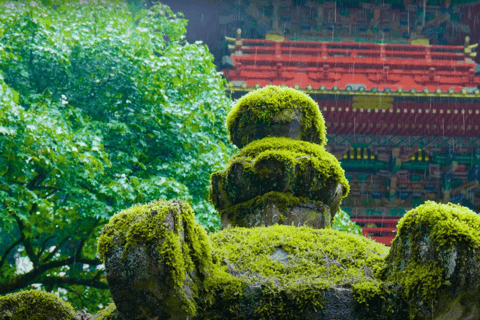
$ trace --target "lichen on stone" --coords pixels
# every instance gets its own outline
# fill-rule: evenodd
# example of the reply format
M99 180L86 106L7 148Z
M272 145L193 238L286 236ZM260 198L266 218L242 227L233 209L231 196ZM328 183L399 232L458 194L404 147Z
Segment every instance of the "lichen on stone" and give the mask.
M370 281L366 281L359 283L353 284L352 289L353 287L353 293L352 291L353 296L358 303L365 303L368 307L368 302L374 299L385 299L386 288L382 286L382 282L378 280L372 280Z
M344 199L348 194L350 189L348 181L345 177L345 173L336 157L327 151L321 146L303 141L297 141L283 137L273 138L266 138L252 142L238 153L235 158L243 157L248 158L260 158L266 153L274 151L280 154L280 157L299 165L305 170L309 163L303 160L308 160L312 162L312 166L321 174L323 179L327 180L328 178L333 177L337 182L342 184L345 188Z
M467 246L480 247L480 218L478 214L466 207L456 204L449 203L445 204L438 203L431 201L426 201L425 203L407 212L403 218L399 221L397 226L398 232L396 238L400 237L402 231L414 230L416 225L423 225L426 227L432 228L429 233L431 238L438 246L438 251L442 246L451 245L455 245L462 243Z
M325 205L321 202L317 202L308 198L296 197L289 193L272 191L260 196L258 196L248 201L229 207L222 211L222 217L227 217L230 225L241 227L248 227L250 224L250 220L256 217L251 215L258 210L265 211L270 206L277 210L271 210L270 215L276 214L279 217L272 217L272 219L277 219L276 223L280 225L293 223L294 217L291 209L297 206L308 205L318 210L315 211L311 210L308 214L301 215L305 218L306 226L312 226L319 218L326 223L325 228L329 228L331 221L330 217L331 213ZM319 208L323 208L323 219Z

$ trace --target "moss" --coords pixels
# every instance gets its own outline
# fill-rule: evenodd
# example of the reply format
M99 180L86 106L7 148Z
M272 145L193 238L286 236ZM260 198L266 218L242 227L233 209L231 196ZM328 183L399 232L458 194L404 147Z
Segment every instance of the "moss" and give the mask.
M179 292L183 299L183 309L192 316L196 311L195 303L186 296L183 287L187 272L193 270L196 266L200 277L206 277L212 265L210 247L206 234L202 227L196 223L193 211L187 203L179 200L172 201L155 201L142 205L136 205L128 209L121 211L113 216L103 230L98 243L98 251L101 260L105 263L105 256L112 247L115 240L120 245L124 245L124 253L122 259L126 257L129 248L140 243L148 245L162 239L162 245L156 248L162 259L170 268L174 286ZM167 217L173 218L173 230L167 230ZM195 284L192 288L194 296L198 294L199 289ZM181 235L182 231L184 237L182 245Z
M414 230L416 225L423 225L430 229L429 235L437 245L437 250L444 246L457 245L461 243L467 246L475 248L480 247L480 218L478 214L468 208L455 204L450 203L446 204L437 203L432 201L428 201L423 204L409 211L399 222L397 226L397 238L401 237L402 231Z
M5 319L14 320L23 320L27 319L32 320L43 320L47 319L56 320L75 320L75 311L69 303L62 300L54 294L38 290L33 290L33 289L10 294L0 297L0 314L8 317Z
M480 217L474 212L467 208L454 204L442 204L431 201L427 202L407 212L397 225L397 235L393 241L391 250L379 275L385 281L400 284L403 289L402 294L406 300L410 302L410 316L413 320L418 313L417 306L423 304L429 305L438 300L438 293L451 283L447 280L453 272L456 253L450 250L456 247L478 249L480 245ZM420 246L421 241L429 248L434 248L435 252L427 253Z
M282 214L279 218L279 224L288 219L285 215L288 209L296 206L301 203L305 203L310 202L315 203L315 201L302 197L296 197L289 193L278 192L272 191L260 196L258 196L250 200L230 207L223 211L222 210L222 215L227 215L231 224L242 227L247 227L245 220L245 216L252 212L254 210L269 202L274 203ZM311 210L310 215L313 220L317 217L318 213Z
M359 304L366 304L391 297L384 283L394 283L402 285L405 302L418 297L426 303L435 298L435 293L447 284L443 276L450 272L447 264L434 261L422 262L417 246L408 254L406 239L414 244L425 237L426 230L434 243L432 247L441 253L444 248L454 245L465 245L477 249L479 244L480 220L477 214L466 208L453 204L443 205L429 201L407 213L399 222L397 236L391 251L386 247L362 236L328 229L314 229L307 227L279 226L248 228L229 228L209 236L194 222L192 209L185 203L159 201L125 210L114 216L104 230L103 248L98 251L106 253L113 240L107 238L115 235L115 242L123 243L127 248L128 242L151 241L162 236L166 238L160 249L169 260L177 279L184 279L185 271L197 266L203 275L203 281L194 300L187 306L198 319L210 319L218 314L218 308L223 308L221 314L224 318L235 319L240 313L241 300L245 298L247 287L256 283L261 286L261 294L255 301L254 310L256 318L298 318L308 308L316 310L323 307L322 297L326 289L338 287L351 288L355 301ZM283 198L285 204L291 204L303 200L293 196L280 193L272 193L255 200L260 202L269 197ZM175 217L175 231L166 231L164 221L168 215ZM287 256L285 261L271 258L277 250L282 250ZM185 240L183 244L174 237L179 230L184 231ZM415 318L417 310L410 306L410 318ZM232 276L229 265L234 267L238 275ZM452 260L447 251L445 261ZM160 224L154 228L150 221ZM150 228L164 230L158 233ZM176 286L183 285L183 280L178 282ZM141 233L142 229L151 235ZM400 256L402 261L395 260ZM254 206L253 202L247 206Z
M385 299L385 288L381 285L384 284L380 281L374 281L372 280L354 284L352 287L353 289L353 296L355 300L359 303L365 303L368 307L368 302L377 299Z
M309 159L312 163L314 168L321 173L322 178L326 180L331 177L343 185L345 189L344 198L349 194L349 185L348 181L345 177L345 173L336 157L331 154L322 147L314 144L302 141L298 141L281 137L277 138L271 137L255 141L251 143L239 152L233 159L242 157L249 158L261 158L273 151L281 155L281 158L288 162L292 162L301 166L304 171L309 162L303 160Z
M224 259L228 260L237 270L255 274L270 280L262 282L262 296L256 311L260 318L269 318L273 315L297 318L306 307L319 309L322 305L321 298L326 289L336 287L350 287L365 282L372 282L361 270L366 266L375 271L388 253L388 248L362 236L341 232L330 229L314 229L307 227L299 227L274 225L269 227L245 228L229 228L214 234L210 235L213 255L223 271L228 273L228 265L219 263ZM288 261L285 265L269 257L279 248L287 253ZM356 295L361 302L363 298L361 293ZM273 279L278 280L278 285L273 285ZM367 291L364 295L372 294Z
M198 312L196 318L204 320L211 319L220 314L226 319L235 319L240 313L239 306L239 302L242 297L244 290L250 282L248 279L235 277L230 274L221 267L218 260L217 263L213 265L212 273L206 277L202 284L202 289L198 301Z
M227 117L227 128L230 133L230 138L233 143L237 145L232 136L232 132L236 131L238 127L247 124L269 125L275 117L280 118L284 121L289 121L289 113L284 111L300 109L304 114L301 124L303 133L312 132L312 134L321 146L325 146L327 142L325 122L317 104L313 99L303 92L290 88L283 88L275 86L267 86L247 94L240 99L234 108L232 109ZM239 147L243 147L242 143Z
M108 305L91 318L90 320L121 320L119 317L118 312L114 303L111 303Z
M323 297L325 290L329 289L331 285L328 280L319 278L308 278L301 281L288 283L288 286L277 286L273 280L268 281L262 285L262 299L259 306L255 309L255 315L260 319L298 319L302 316L301 313L308 309L312 309L316 312L324 307Z
M344 188L343 199L348 195L350 188L344 172L336 158L322 147L311 143L284 138L269 137L252 142L232 158L226 168L213 174L210 181L210 198L217 209L222 210L230 206L253 199L255 197L271 191L289 192L298 197L303 197L318 201L322 200L323 193L317 191L329 183L341 183Z
M257 174L261 177L268 177L276 174L281 177L284 173L283 171L293 173L295 168L296 160L295 158L296 154L287 150L279 150L266 150L257 155L253 160L252 167ZM277 172L271 172L275 169L280 169L270 166L266 166L263 164L271 162L275 162L281 164L282 171Z

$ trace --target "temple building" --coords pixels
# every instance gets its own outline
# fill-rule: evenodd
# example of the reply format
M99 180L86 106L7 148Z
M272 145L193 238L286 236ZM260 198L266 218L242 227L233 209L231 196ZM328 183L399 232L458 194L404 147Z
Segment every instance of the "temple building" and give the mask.
M480 69L477 65L475 50L479 35L472 31L480 20L480 2L456 1L454 6L448 1L399 1L343 2L278 0L237 1L231 14L218 17L226 30L235 31L226 39L230 53L222 58L223 73L228 82L227 89L236 98L269 84L292 87L308 93L319 105L327 124L328 142L327 149L340 160L351 186L350 195L343 201L342 208L351 218L362 226L364 235L389 245L394 236L395 225L405 212L427 200L458 203L479 212L480 208L480 90ZM267 31L264 39L244 38L242 29L232 30L244 14L257 22L257 26Z

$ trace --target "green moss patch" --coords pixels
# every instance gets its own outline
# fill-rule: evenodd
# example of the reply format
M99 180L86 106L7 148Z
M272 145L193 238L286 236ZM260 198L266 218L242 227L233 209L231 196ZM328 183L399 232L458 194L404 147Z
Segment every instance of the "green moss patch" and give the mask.
M180 293L184 299L186 311L192 315L196 313L196 306L186 295L183 288L187 272L196 269L200 277L207 276L212 266L210 248L207 238L206 233L200 225L196 223L193 211L188 203L178 200L173 201L155 201L146 204L133 206L114 215L104 228L98 242L98 251L101 260L105 263L105 256L115 243L124 246L124 254L122 258L126 257L129 248L140 243L149 245L161 239L162 243L157 249L161 258L170 268L175 287ZM198 292L198 288L191 288L194 294Z
M90 320L121 320L115 305L114 303L111 303L108 305L91 318Z
M223 230L210 236L213 256L218 260L222 257L227 259L239 270L246 271L251 270L265 277L281 276L284 281L296 280L300 277L317 277L326 279L330 282L339 284L363 281L366 277L358 271L366 265L374 271L378 268L377 264L381 262L389 251L388 247L362 236L328 229L315 229L307 227L299 227L276 225L268 227L244 228L231 228ZM285 265L280 262L272 260L269 256L273 254L278 247L288 254L288 263ZM326 267L330 263L328 273Z
M429 229L430 236L437 245L439 250L443 246L463 244L469 246L476 247L480 247L480 218L478 214L467 208L453 203L445 204L438 203L431 201L427 201L426 203L411 210L398 222L397 228L398 232L396 238L401 237L403 231L414 230L416 226L421 225Z
M230 224L233 226L244 227L248 227L247 220L248 215L257 210L264 210L266 205L273 204L279 209L280 214L278 224L282 225L286 221L288 221L289 210L302 203L311 203L317 207L322 208L327 206L322 206L324 203L313 201L307 198L302 198L296 197L289 193L276 192L272 191L260 196L258 196L251 200L229 207L226 210L222 211L222 217L226 215ZM325 218L326 223L329 227L331 223L330 219L330 212L326 210L325 214L328 214L329 216ZM320 213L318 212L312 211L310 219L315 220Z
M214 205L221 211L229 207L252 199L272 191L290 193L296 197L325 202L336 189L337 184L342 184L344 188L343 198L347 196L350 188L344 172L336 158L322 147L311 143L284 138L269 137L251 143L232 158L225 169L212 174L211 178L210 197ZM332 190L327 192L326 186Z
M286 162L293 161L297 164L299 164L305 168L307 163L301 161L308 157L317 171L321 173L322 178L326 180L331 177L343 185L345 189L344 198L349 194L349 185L348 181L345 177L345 173L336 157L328 152L323 147L310 143L302 141L296 141L291 139L279 137L281 138L267 138L253 142L239 152L235 157L242 157L251 158L256 157L260 158L264 153L268 153L272 151L277 151L284 157Z
M442 204L431 201L425 203L407 212L397 225L397 235L393 241L391 250L385 261L384 269L379 274L383 281L399 284L402 288L402 295L409 304L411 320L415 318L422 305L435 305L441 292L451 285L455 286L460 285L449 281L458 263L465 263L469 260L469 268L475 273L480 271L480 258L476 253L480 245L480 218L478 214L467 208L454 204ZM467 274L457 274L457 281L461 281ZM466 283L461 286L471 285Z
M240 99L236 105L230 112L227 118L227 128L230 133L230 138L232 142L241 148L251 141L243 141L245 137L240 137L234 138L236 131L244 127L252 125L259 130L257 139L267 136L259 128L270 126L274 121L281 122L288 122L293 120L292 117L298 117L298 112L287 112L290 111L299 110L303 115L299 120L302 134L298 139L320 144L321 146L325 146L327 141L325 122L317 104L313 99L303 92L290 88L283 88L270 85L247 94Z
M47 319L52 320L75 320L75 312L70 304L62 300L54 294L38 290L33 290L33 289L10 294L0 297L0 319L19 320L43 320Z
M380 284L373 276L389 250L386 246L375 242L362 236L341 232L330 229L314 229L307 227L299 227L274 225L269 227L245 228L228 228L210 236L214 261L226 274L229 270L229 265L240 272L252 275L251 279L261 283L262 289L261 301L256 307L255 315L267 318L275 316L297 318L306 307L322 308L322 295L326 289L337 287L352 288L359 303L363 303L382 291L375 291Z

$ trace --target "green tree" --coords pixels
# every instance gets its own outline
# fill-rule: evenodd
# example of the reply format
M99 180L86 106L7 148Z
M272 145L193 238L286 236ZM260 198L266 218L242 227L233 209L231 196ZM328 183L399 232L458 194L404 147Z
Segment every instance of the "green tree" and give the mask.
M62 294L76 309L96 313L99 302L106 306L110 296L100 261L96 256L96 241L102 227L115 212L135 204L162 198L182 198L191 202L200 223L211 232L219 227L219 219L208 199L207 187L210 174L224 166L233 152L224 125L226 116L233 103L225 94L225 82L217 72L207 47L199 42L191 44L185 41L186 23L181 14L175 14L165 5L157 4L148 11L137 9L132 11L121 1L83 1L79 4L45 1L46 5L29 2L4 2L0 7L0 69L3 73L0 83L0 267L0 294L26 289L38 282L45 291L58 292L59 287L68 291ZM32 261L33 269L17 276L13 255L20 249L20 255Z
M339 210L335 216L332 223L332 229L340 231L345 231L347 232L361 235L362 233L362 229L358 224L351 220L349 215L344 211L343 210Z

